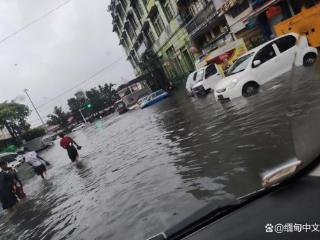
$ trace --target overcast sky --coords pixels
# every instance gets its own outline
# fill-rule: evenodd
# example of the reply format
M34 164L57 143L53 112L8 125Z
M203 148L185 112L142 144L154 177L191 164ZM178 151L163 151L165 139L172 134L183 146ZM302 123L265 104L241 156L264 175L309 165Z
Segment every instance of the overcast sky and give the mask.
M55 105L66 106L66 100L78 90L85 90L106 82L118 83L134 78L133 70L130 63L126 61L125 53L116 34L112 30L112 19L106 8L111 0L0 0L0 79L1 83L0 90L0 101L15 99L29 105L28 101L22 97L24 94L23 89L28 88L33 100L39 108L40 112L43 117L50 113ZM49 100L89 78L121 57L118 62L83 84L59 98L47 104ZM38 125L39 121L33 111L28 121L34 125Z

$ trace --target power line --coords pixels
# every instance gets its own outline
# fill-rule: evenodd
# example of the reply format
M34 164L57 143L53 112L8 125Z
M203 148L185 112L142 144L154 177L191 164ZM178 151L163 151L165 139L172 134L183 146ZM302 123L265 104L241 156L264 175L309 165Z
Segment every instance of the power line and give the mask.
M86 82L91 80L109 68L121 60L123 60L121 59L127 56L123 55L122 56L118 58L118 59L107 65L102 68L87 78L83 80L77 84L61 93L47 101L47 102L43 104L38 106L38 108L41 108L45 106L51 102L59 98L69 92L80 86Z
M61 8L73 0L68 0L66 1L54 8L50 10L44 14L30 22L17 30L13 32L5 37L1 39L0 40L0 44L2 44L2 43L16 35L22 31L28 28L34 24L40 21L44 18L48 16L54 12Z

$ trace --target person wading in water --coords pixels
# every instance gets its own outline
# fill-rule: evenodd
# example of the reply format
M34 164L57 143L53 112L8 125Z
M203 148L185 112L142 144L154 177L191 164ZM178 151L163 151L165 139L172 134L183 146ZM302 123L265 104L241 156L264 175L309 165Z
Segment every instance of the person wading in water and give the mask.
M60 144L61 147L67 150L69 158L70 158L72 162L73 162L78 160L79 156L77 149L80 150L81 148L71 137L67 136L66 136L62 133L60 133L59 136L61 137ZM76 146L77 148L74 147Z
M7 209L10 213L11 212L15 209L13 208L18 202L18 200L15 194L14 195L15 189L15 183L14 179L12 175L2 170L0 173L0 199L2 206L3 209Z
M13 168L8 166L7 161L0 161L0 168L1 168L3 172L5 172L10 175L11 175L12 178L14 183L15 192L14 192L16 196L20 199L24 199L26 196L26 194L24 193L22 181L19 178L17 174L17 171Z
M51 164L37 154L35 151L29 151L28 147L24 149L25 154L23 156L25 160L25 162L29 164L34 170L34 171L37 175L41 176L42 179L44 179L46 174L47 168L46 170L46 165L48 166Z

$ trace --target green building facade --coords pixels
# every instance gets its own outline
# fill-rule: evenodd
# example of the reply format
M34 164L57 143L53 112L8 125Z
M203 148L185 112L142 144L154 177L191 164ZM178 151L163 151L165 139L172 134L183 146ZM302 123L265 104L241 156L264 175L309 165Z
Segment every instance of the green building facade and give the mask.
M143 63L145 54L150 52L157 57L157 66L162 68L169 80L174 83L183 80L188 74L194 70L194 60L192 54L189 53L190 41L189 36L184 27L185 22L178 13L176 2L173 0L112 0L108 8L111 13L113 20L113 31L116 32L120 40L119 44L123 45L129 60L133 67L137 76L145 74L143 66L148 65L148 61Z

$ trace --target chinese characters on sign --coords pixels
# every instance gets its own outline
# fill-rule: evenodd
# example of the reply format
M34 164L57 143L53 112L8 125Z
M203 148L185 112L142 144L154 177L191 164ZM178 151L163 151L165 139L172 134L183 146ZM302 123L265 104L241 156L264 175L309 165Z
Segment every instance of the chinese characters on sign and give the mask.
M304 224L292 223L279 224L279 223L274 225L270 223L269 223L265 225L265 231L268 233L277 233L279 234L284 233L303 232L320 232L320 224L316 223L311 224L305 223Z

